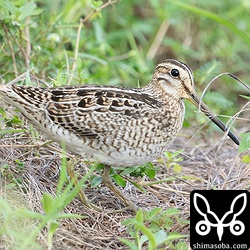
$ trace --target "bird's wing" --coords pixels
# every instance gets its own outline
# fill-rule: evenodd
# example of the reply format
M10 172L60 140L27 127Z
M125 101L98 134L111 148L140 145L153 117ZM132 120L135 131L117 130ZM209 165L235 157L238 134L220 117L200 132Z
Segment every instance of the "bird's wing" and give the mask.
M155 110L161 106L160 103L153 98L137 89L133 89L98 86L83 86L81 87L72 87L52 89L50 91L50 99L46 108L49 118L56 124L82 137L87 137L90 139L94 139L100 134L106 134L113 130L118 128L125 129L130 129L125 127L129 120L134 119L138 119L144 117L149 116L149 112L155 112Z
M43 88L23 86L13 85L8 85L0 89L6 100L8 102L20 109L23 114L36 125L41 113L43 119L48 119L51 123L82 137L95 138L100 134L106 134L115 128L130 129L125 127L131 119L138 120L145 119L161 107L161 103L141 89L122 88L102 86L98 85L69 86L57 88Z

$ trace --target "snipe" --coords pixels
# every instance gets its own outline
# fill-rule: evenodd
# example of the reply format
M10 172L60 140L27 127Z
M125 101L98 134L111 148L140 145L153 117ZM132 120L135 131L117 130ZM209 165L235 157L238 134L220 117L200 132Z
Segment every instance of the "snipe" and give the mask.
M188 99L206 115L238 145L239 140L223 123L217 116L212 113L204 103L199 101L194 88L193 71L185 64L176 60L165 60L156 66L151 82L144 88L133 88L113 87L96 85L68 86L56 88L45 88L11 85L0 85L0 91L5 101L18 108L29 121L49 138L59 143L64 143L69 150L76 154L102 163L106 166L103 176L103 182L127 205L135 208L131 202L113 185L109 176L110 166L134 166L144 164L160 157L167 149L182 127L185 111L183 99ZM87 206L97 208L90 203L82 191L81 198ZM69 171L71 177L75 178L73 172Z

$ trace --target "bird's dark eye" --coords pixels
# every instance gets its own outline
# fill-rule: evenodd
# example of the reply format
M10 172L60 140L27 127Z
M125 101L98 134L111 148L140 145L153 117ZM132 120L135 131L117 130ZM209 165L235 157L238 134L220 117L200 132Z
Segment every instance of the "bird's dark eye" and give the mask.
M170 73L172 75L170 76L177 77L179 76L179 70L177 69L172 69Z

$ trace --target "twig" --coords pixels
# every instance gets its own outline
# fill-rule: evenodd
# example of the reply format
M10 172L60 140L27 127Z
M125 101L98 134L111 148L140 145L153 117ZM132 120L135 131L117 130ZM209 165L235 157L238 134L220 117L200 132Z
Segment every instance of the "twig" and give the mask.
M116 0L110 0L108 1L102 5L96 10L96 9L88 14L83 20L83 24L84 23L90 19L95 13L99 12L103 9L110 5L115 3L116 2L118 1Z
M7 38L8 43L10 50L13 63L13 69L16 76L18 75L18 72L16 64L16 60L15 55L11 41L11 39L9 37L8 33L9 33L8 29L4 23L3 22L2 26L4 30L6 38Z
M16 78L8 83L7 85L11 85L16 83L17 82L22 81L20 80L25 80L26 78L26 73L24 73L20 75Z
M168 191L172 192L186 195L190 195L190 193L185 191L178 190L168 187L169 188L165 187L164 187L160 185L154 185L150 186L152 187Z
M30 58L31 50L30 35L29 24L30 20L30 16L28 16L25 21L25 30L24 28L26 43L25 64L27 69L29 70L30 68Z
M74 73L76 69L77 63L78 54L79 50L79 45L81 32L83 25L84 21L81 17L80 22L77 32L76 44L74 56L74 60L72 66L72 70L69 76L68 83L68 85L70 85L73 78Z
M226 72L222 73L214 77L208 84L204 90L201 96L199 106L199 111L201 111L201 103L204 96L207 90L212 83L220 77L224 75L228 75L233 78L240 83L247 89L250 91L250 87L242 81L237 77L229 72Z
M164 179L152 181L139 181L138 183L139 185L144 187L147 186L152 186L168 182L171 182L175 180L181 180L185 182L185 180L193 180L200 181L202 180L198 177L186 175L184 176L171 176Z
M74 55L74 59L73 61L71 73L70 73L68 81L68 85L70 85L74 75L74 73L76 69L77 65L77 61L79 50L79 46L81 31L84 23L88 21L92 16L106 7L116 2L116 0L112 1L113 0L109 0L109 1L100 6L96 11L96 9L88 14L84 19L82 18L80 19L80 23L78 27L76 41L75 51Z
M19 49L20 50L16 52L22 51L21 52L24 58L25 57L26 57L25 51L22 44L23 37L22 36L22 30L20 28L19 26L18 28L20 36L20 44L17 38L17 36L12 34L10 30L9 32L12 38L18 47Z
M147 53L146 57L151 60L152 59L154 58L157 52L158 51L163 39L164 39L166 33L169 27L169 22L166 20L164 20L161 25L156 35L154 40Z

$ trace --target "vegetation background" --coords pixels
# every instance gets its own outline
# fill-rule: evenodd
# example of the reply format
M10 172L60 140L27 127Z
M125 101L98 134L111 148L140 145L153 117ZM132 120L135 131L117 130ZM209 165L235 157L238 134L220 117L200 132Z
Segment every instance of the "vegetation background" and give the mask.
M188 64L195 72L196 89L199 96L213 77L223 72L231 72L249 85L250 73L249 69L250 57L250 2L246 0L229 0L225 1L209 0L200 1L194 0L183 1L167 0L119 0L115 1L75 0L34 1L20 0L0 0L0 74L2 83L7 83L28 70L47 83L54 86L88 84L117 85L131 87L144 86L150 81L155 65L165 58L175 58ZM249 137L250 119L248 91L231 77L225 75L212 83L204 98L208 106L226 122L239 111L241 117L232 122L238 133L243 133L244 141L241 155L233 145L227 146L214 143L222 136L210 122L191 105L186 102L187 111L184 127L174 147L185 151L181 155L175 151L165 155L164 170L173 178L177 174L179 179L187 178L188 187L182 186L184 182L171 182L171 191L165 191L166 199L174 199L173 195L182 195L178 203L163 205L163 201L159 200L150 202L153 198L149 195L140 198L147 203L148 208L157 208L148 214L138 213L134 220L129 220L122 226L121 221L130 218L131 214L102 215L84 210L75 200L66 207L77 193L71 193L70 199L57 203L52 196L60 193L61 189L56 186L58 179L66 183L66 177L58 177L58 170L61 164L59 147L37 149L34 145L43 142L35 130L18 118L18 112L14 110L7 112L4 104L0 102L0 156L1 176L0 229L0 244L10 249L16 249L21 245L24 250L28 246L34 249L51 248L57 249L61 247L99 249L124 249L125 245L132 249L147 249L173 248L186 249L188 245L188 227L185 222L188 218L188 192L196 187L203 188L233 189L249 188L249 147ZM215 165L223 165L222 182L217 183L207 182L206 170ZM140 170L147 178L155 176L155 163ZM71 213L86 214L93 219L71 218ZM202 176L197 177L196 173L185 172L185 166L194 166L193 171L200 171ZM117 172L114 178L117 183L123 185L125 177L119 178L121 172ZM100 180L90 185L100 187L94 192L101 192L100 184L101 180L94 177L90 180ZM169 225L162 227L159 221L167 218ZM194 178L203 178L197 187L193 184ZM240 166L241 172L227 168L231 163L235 168ZM165 208L170 206L179 210L169 211ZM197 148L201 146L207 149L201 153ZM176 232L175 236L169 237L169 232ZM105 228L100 229L105 217ZM54 179L48 178L54 170ZM24 241L26 233L31 236ZM230 175L237 172L237 178ZM242 185L236 185L232 180L236 181ZM24 229L28 223L30 229ZM200 156L192 161L193 156ZM162 188L157 197L161 196ZM51 194L42 195L47 191ZM62 210L67 214L62 216ZM180 190L175 193L172 189ZM108 228L114 229L111 233ZM202 153L207 156L202 158ZM74 239L69 236L74 234Z

